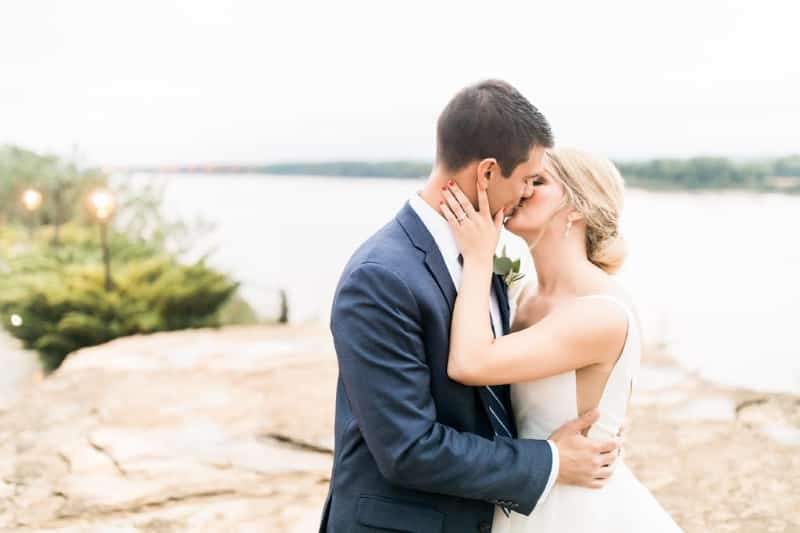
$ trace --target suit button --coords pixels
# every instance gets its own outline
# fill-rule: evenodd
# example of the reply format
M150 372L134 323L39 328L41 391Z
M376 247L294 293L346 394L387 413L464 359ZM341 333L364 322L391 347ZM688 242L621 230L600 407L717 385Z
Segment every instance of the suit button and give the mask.
M486 522L482 522L479 524L479 528L478 528L480 533L491 533L492 525Z

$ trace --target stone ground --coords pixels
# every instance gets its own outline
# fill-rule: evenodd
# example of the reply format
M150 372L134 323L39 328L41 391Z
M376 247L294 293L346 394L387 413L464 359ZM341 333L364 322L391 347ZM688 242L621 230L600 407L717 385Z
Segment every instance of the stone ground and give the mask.
M251 326L177 332L126 338L71 354L60 370L0 403L0 531L81 533L120 532L315 532L330 473L333 407L336 366L328 331L318 326L292 327ZM800 397L724 389L704 382L680 369L665 357L651 356L647 360L634 396L626 454L627 462L687 532L800 532Z
M0 412L5 410L18 399L22 391L33 381L40 380L42 376L41 368L34 353L23 349L21 342L7 333L4 329L0 328L0 362L3 370L0 374Z

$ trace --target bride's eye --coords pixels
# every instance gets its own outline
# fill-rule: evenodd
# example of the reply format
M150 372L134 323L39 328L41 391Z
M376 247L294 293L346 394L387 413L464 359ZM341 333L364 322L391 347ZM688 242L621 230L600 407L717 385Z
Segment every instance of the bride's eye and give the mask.
M533 184L535 186L543 185L544 184L544 180L540 179L534 179Z

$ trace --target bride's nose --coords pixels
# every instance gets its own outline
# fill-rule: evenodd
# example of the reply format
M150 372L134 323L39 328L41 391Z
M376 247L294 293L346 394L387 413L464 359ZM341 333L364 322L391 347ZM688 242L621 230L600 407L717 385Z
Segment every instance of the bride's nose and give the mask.
M525 199L529 198L534 195L535 190L534 185L530 182L526 182L522 197L523 198Z

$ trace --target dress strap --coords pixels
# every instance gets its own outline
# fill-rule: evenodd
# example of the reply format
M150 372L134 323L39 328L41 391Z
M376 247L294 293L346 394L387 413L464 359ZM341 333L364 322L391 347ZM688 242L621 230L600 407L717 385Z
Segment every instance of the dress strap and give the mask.
M595 294L579 297L579 299L600 299L612 302L622 308L626 313L628 325L628 330L622 352L615 365L615 371L619 364L619 360L626 356L630 351L635 351L636 355L631 368L629 369L630 375L630 386L632 387L640 365L640 355L634 343L640 342L640 334L635 317L629 305L618 298L609 294Z
M609 294L594 294L590 295L578 297L578 299L601 299L609 301L614 303L623 308L630 319L633 313L628 305L624 302L618 298Z

